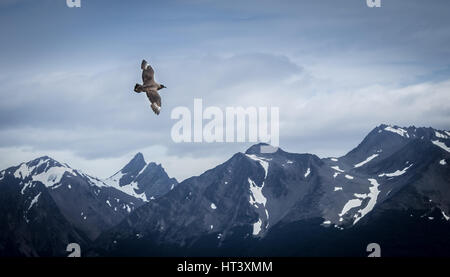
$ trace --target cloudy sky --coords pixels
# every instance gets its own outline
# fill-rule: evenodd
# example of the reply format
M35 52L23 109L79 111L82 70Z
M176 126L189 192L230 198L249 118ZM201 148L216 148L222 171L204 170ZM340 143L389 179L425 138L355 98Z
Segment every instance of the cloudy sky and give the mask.
M371 129L382 123L404 126L428 126L450 130L450 5L449 0L382 0L382 8L368 8L365 0L251 1L220 1L198 0L169 1L81 0L82 8L67 8L65 0L7 0L0 3L0 169L46 154L95 176L108 177L118 170L137 152L142 152L147 160L162 163L170 175L180 180L198 174L224 161L237 151L245 151L252 143L173 143L169 132L176 121L170 118L170 111L179 105L192 109L194 98L202 98L204 106L280 107L280 146L289 152L313 153L322 157L343 155L357 145ZM156 80L169 87L162 91L163 110L158 117L152 113L145 95L133 93L134 84L140 81L140 61L145 57L156 69Z

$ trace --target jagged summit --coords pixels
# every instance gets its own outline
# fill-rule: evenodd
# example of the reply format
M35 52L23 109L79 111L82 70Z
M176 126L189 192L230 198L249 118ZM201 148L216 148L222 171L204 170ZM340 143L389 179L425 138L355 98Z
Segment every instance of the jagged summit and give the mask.
M165 171L161 164L157 164L153 162L146 163L142 153L137 153L130 161L128 164L112 176L104 180L105 183L134 197L147 201L157 198L171 190L179 183L175 178L170 178Z
M417 127L413 125L408 127L404 127L395 125L381 124L372 130L372 131L369 135L373 132L377 132L380 133L384 132L388 132L410 139L418 138L422 139L441 138L448 139L450 136L450 132L447 130L441 130L430 127Z
M128 164L123 167L123 168L119 171L123 173L133 172L137 171L138 172L144 167L145 167L147 163L146 162L142 153L138 152L129 162Z
M46 155L39 157L32 160L30 162L34 161L45 160L53 160L57 161L51 157L50 157Z

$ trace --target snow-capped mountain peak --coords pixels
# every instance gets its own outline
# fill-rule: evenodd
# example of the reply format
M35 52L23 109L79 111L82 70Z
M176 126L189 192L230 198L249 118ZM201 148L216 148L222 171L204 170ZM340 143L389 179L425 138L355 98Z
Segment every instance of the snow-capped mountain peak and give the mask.
M138 153L123 169L108 179L117 178L117 182L107 182L72 168L67 164L59 162L47 156L41 157L6 169L0 172L0 188L6 201L13 201L17 202L15 214L21 215L14 224L23 224L34 226L42 220L41 215L51 214L66 227L68 233L72 232L71 228L76 227L75 233L81 231L90 239L94 239L103 231L118 223L134 210L147 201L146 193L142 189L143 185L165 186L167 191L174 188L177 183L175 179L170 179L159 164L152 163L146 164L142 154ZM124 181L128 180L122 177L128 174L131 178L135 177L130 184L119 185L120 180ZM60 228L52 223L48 223L50 228ZM164 183L164 176L169 183Z
M22 190L22 194L31 181L38 181L45 185L48 188L52 188L57 187L64 175L65 176L76 176L81 174L67 165L66 164L62 164L55 160L47 156L44 156L25 163L26 162L22 163L18 166L7 169L3 172L13 174L14 177L23 181L24 187Z
M171 190L178 184L177 179L169 177L162 166L153 162L146 163L144 157L141 153L137 153L129 163L116 173L102 182L121 191L129 195L143 200L147 202L153 199L157 198Z

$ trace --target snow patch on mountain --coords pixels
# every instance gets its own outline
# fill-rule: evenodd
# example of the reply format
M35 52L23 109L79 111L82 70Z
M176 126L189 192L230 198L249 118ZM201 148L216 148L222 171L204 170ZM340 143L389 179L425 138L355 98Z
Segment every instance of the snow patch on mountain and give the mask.
M254 181L249 178L248 177L248 181L250 185L250 193L251 191L249 203L257 208L258 208L258 205L256 204L262 204L264 207L266 204L267 200L265 196L263 195L262 190L264 186L264 182L261 187L257 186Z
M267 209L266 208L267 198L263 195L262 190L264 186L264 181L261 186L262 187L257 186L255 182L249 178L248 177L248 181L250 185L250 197L249 201L250 205L251 205L258 209L262 206L264 210L267 222L269 219L269 214ZM262 224L262 220L260 217L257 222L253 224L253 235L257 235L260 233Z
M340 222L344 221L343 220L342 216L346 214L349 211L354 208L360 207L362 204L364 199L370 198L367 204L364 208L360 209L356 212L354 216L355 220L354 219L353 225L357 223L357 222L371 211L372 211L376 204L378 196L380 192L378 188L379 184L376 179L368 179L372 186L368 188L370 189L368 194L361 194L353 193L356 198L348 201L344 206L341 212L338 216L340 217Z
M378 175L378 177L395 177L403 175L413 164L410 164L410 165L401 170L396 170L395 172L391 173L383 173Z
M14 177L20 179L24 179L30 176L35 169L39 167L43 164L47 162L48 162L49 159L42 159L40 160L39 160L38 164L34 166L30 166L26 163L22 163L19 167L14 173Z
M362 202L360 199L351 199L345 204L340 214L339 213L339 217L341 217L347 213L347 212L353 208L361 206Z
M32 183L33 182L29 182L25 183L21 190L21 194L24 195L26 189L30 187L31 187Z
M144 172L145 170L149 165L150 164L146 164L138 173L137 176L138 176Z
M109 186L104 183L104 182L97 178L83 173L81 173L83 176L87 178L88 182L92 185L99 187L99 188L103 187L107 187Z
M257 222L253 224L253 230L252 234L255 236L259 235L260 231L261 233L262 220L259 218Z
M344 189L341 187L334 187L334 191L341 191Z
M60 183L61 179L66 173L74 176L78 175L76 171L66 165L62 165L60 164L50 167L49 166L50 159L40 159L36 165L32 166L28 165L31 163L22 163L19 167L14 173L14 177L23 180L31 176L32 181L38 181L45 185L48 188L52 187ZM43 163L47 163L47 167L41 172L37 174L35 172ZM25 189L32 184L26 184L22 189L21 193L23 194Z
M266 178L268 174L269 162L272 159L270 159L259 157L253 154L246 154L246 156L253 160L258 162L263 168L265 172L265 176L264 179Z
M332 166L331 168L339 172L343 173L345 171L341 169L340 170L339 166Z
M246 154L246 156L253 160L258 162L264 170L265 174L264 175L264 179L262 183L261 187L257 186L255 182L249 178L248 179L250 186L250 193L251 191L249 203L256 208L259 208L261 204L264 209L267 222L269 219L269 214L266 208L266 204L267 200L265 196L263 195L262 190L264 187L266 178L267 178L269 166L269 162L271 159L261 157L251 154ZM257 235L261 232L262 221L261 217L257 222L253 224L253 235ZM267 229L268 224L266 224Z
M308 177L311 172L310 168L309 167L304 175L305 178Z
M399 127L395 127L389 126L384 129L384 130L392 132L397 134L403 137L405 137L409 138L409 135L407 131Z
M357 198L364 199L368 197L368 194L362 194L354 193L354 196Z
M34 168L35 167L30 168L24 163L22 163L18 169L14 172L14 177L20 179L24 179L29 176Z
M48 169L48 170L36 175L32 176L33 181L39 181L45 185L47 187L51 187L54 185L59 183L66 172L67 173L72 175L76 175L76 174L73 169L64 166L58 167L60 166L55 166Z
M365 160L353 166L356 168L360 167L369 162L375 158L379 156L379 154L374 154L370 156Z
M210 206L211 209L216 210L217 208L215 204L213 203L211 203Z
M345 177L346 178L350 180L353 180L355 178L353 176L349 175L346 174Z
M41 192L39 192L32 200L28 208L29 211L36 203L37 203L39 198L41 194Z
M369 189L370 193L366 196L370 198L370 199L368 203L365 208L359 210L355 217L356 218L353 224L356 224L357 222L371 211L372 211L375 206L377 202L378 194L379 196L380 190L378 189L379 185L379 184L376 179L368 179L372 186Z
M442 159L442 161L441 159L439 163L442 165L446 165L447 164L445 159Z
M441 212L443 216L445 219L445 220L449 221L450 220L450 216L447 216L444 211L441 210Z
M441 133L437 131L435 131L435 136L439 138L448 139L449 137L448 136Z
M432 142L432 143L441 148L450 153L450 147L449 147L443 142L441 142L437 140L433 141Z
M122 186L120 186L120 180L123 176L124 175L120 170L119 172L109 178L105 179L103 182L110 186L127 194L136 198L138 198L146 202L148 202L148 200L145 194L146 193L144 193L139 194L135 191L139 189L137 184L136 182L132 182L129 184Z

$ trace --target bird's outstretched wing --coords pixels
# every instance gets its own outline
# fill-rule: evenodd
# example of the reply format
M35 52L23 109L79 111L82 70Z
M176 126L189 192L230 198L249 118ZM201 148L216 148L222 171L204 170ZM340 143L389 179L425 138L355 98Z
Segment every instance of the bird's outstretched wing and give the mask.
M155 114L159 115L161 108L161 98L157 91L155 90L150 90L146 92L148 98L151 103L151 107Z
M154 71L152 67L144 60L143 60L141 66L143 70L142 74L143 84L145 86L152 86L156 85L156 83L154 79Z

